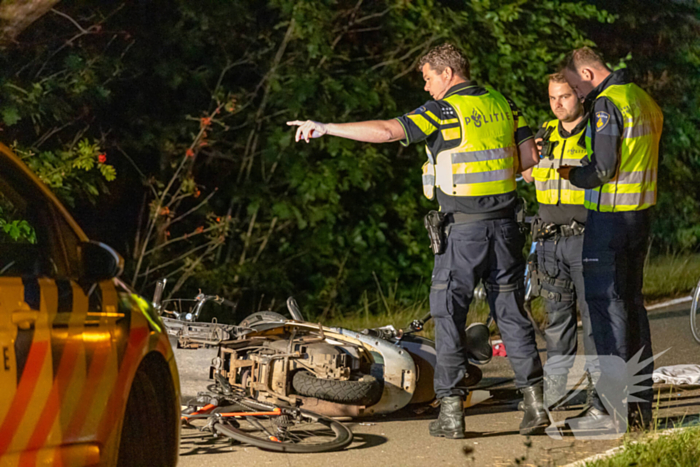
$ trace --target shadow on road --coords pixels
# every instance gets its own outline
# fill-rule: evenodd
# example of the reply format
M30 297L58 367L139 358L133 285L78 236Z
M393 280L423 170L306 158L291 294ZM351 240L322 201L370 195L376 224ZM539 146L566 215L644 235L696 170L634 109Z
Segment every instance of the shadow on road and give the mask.
M357 450L370 448L382 445L388 441L386 437L372 434L362 433L353 433L353 442L350 447L344 450ZM356 444L359 440L360 444Z
M464 439L481 439L495 437L503 436L520 435L518 430L513 431L491 432L468 432L470 431L465 432L466 438Z
M230 439L225 437L215 437L208 433L204 433L194 429L181 429L180 456L187 456L205 454L215 454L228 453L234 451L234 445L242 446Z

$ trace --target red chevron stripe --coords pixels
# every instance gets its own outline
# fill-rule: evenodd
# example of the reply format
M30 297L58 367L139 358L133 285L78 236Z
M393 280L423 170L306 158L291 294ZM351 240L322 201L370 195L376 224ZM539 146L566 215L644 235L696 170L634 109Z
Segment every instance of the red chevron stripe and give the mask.
M117 422L122 414L121 407L126 401L121 397L125 395L128 397L126 385L128 381L131 381L130 374L135 373L140 356L142 343L147 339L150 333L148 325L144 325L130 329L130 335L129 342L118 373L116 384L111 394L105 411L98 428L98 439L103 442L107 440L111 430L116 426L120 426ZM131 320L135 317L135 312Z
M28 450L35 450L41 448L46 441L57 417L61 411L62 402L65 397L66 387L70 382L70 378L75 366L76 362L82 342L75 335L71 335L68 341L71 342L65 349L62 355L57 374L54 380L50 394L42 411L41 421L36 426L26 448ZM36 451L25 452L20 463L22 465L34 465L36 462Z
M103 376L113 348L110 341L107 341L95 349L87 377L80 396L80 403L72 417L71 421L64 434L64 442L74 442L79 436L91 408L99 381Z
M14 397L10 405L11 409L7 414L5 419L0 427L0 456L6 453L13 438L24 416L38 381L40 373L49 349L49 341L40 341L32 343L23 374Z

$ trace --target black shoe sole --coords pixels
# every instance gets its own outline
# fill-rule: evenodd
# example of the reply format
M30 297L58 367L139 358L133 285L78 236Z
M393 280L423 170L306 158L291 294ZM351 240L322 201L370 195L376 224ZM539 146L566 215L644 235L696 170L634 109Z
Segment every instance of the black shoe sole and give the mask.
M463 439L467 437L464 433L454 432L446 432L442 431L438 432L432 432L431 430L430 435L433 437L443 437L449 439Z
M519 433L524 436L540 435L544 435L546 433L546 429L549 425L549 422L544 424L538 425L532 427L524 428L520 428Z

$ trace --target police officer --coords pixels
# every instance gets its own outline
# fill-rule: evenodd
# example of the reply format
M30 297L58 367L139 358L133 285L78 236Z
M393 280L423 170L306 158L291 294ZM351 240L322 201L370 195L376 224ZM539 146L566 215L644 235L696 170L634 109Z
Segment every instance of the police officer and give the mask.
M463 398L467 391L461 386L466 375L465 330L466 317L476 284L483 279L487 286L489 305L494 312L516 376L516 384L524 393L525 413L519 430L523 435L543 432L549 420L542 403L542 368L536 347L534 330L523 309L523 288L524 261L522 255L523 240L515 220L516 192L515 173L519 167L526 169L537 163L538 157L531 131L515 105L494 89L482 87L470 81L468 62L452 45L446 44L432 49L421 59L419 67L425 81L425 89L434 99L408 114L392 120L337 124L295 121L287 124L299 126L295 140L314 138L327 134L368 142L401 141L404 145L425 141L428 159L423 168L423 193L432 200L436 194L449 231L443 253L436 255L430 297L431 314L435 323L437 362L434 387L441 404L439 419L430 425L430 435L464 439Z
M540 279L547 317L547 326L545 330L547 357L544 380L544 403L551 411L566 393L568 372L573 365L578 346L576 305L578 301L583 327L583 340L585 355L595 356L595 344L592 337L590 319L585 300L582 255L583 235L587 212L584 206L584 191L559 176L557 170L561 165L580 166L582 158L586 156L584 132L587 123L581 101L561 73L550 75L548 88L550 107L557 118L544 123L534 138L539 142L544 137L542 158L538 166L523 173L525 180L530 183L534 179L539 206L538 215L533 224L533 240L537 241L537 272Z
M650 228L650 208L656 204L656 188L659 146L664 116L653 99L637 85L629 81L624 70L612 72L595 52L585 47L572 52L564 70L567 80L591 108L586 134L588 164L582 167L561 167L558 172L575 186L585 189L585 207L589 210L583 249L584 276L586 299L589 307L597 351L600 356L613 355L628 361L640 351L642 360L652 357L650 329L642 294L643 272ZM624 421L636 425L648 425L651 420L653 362L649 361L640 374L649 376L639 384L648 388L634 395L641 401L628 404L628 420L622 420L622 427L616 424L599 395L593 399L593 408L577 421L580 429L617 429L624 431ZM619 375L606 375L602 365L602 376L619 379ZM624 397L607 394L606 397Z

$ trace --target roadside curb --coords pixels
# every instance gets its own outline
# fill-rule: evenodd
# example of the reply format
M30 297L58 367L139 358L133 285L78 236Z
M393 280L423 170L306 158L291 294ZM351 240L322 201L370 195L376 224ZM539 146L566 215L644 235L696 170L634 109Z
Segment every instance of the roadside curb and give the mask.
M617 446L619 447L612 448L602 453L597 454L581 460L568 464L567 464L562 467L584 467L588 462L592 462L605 459L610 457L620 452L624 449L624 446Z
M662 302L646 307L647 311L656 309L663 308L674 305L691 301L693 299L692 295L688 295L690 296L683 297Z

